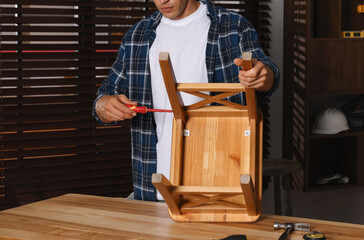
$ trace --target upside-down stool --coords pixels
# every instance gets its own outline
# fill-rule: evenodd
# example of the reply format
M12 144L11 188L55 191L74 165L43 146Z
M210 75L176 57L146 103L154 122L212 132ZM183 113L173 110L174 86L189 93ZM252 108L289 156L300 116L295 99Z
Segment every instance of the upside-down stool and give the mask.
M168 207L171 218L176 221L201 222L252 222L257 220L261 214L262 202L262 114L257 109L254 89L246 89L239 83L176 83L175 77L168 53L160 53L159 59L164 80L174 116L173 125L171 166L169 180L161 174L153 174L152 179L153 184L163 197ZM189 106L184 106L180 96L180 91L203 98L203 100ZM239 94L245 92L247 106L231 102L224 99L235 94ZM219 92L215 97L202 92ZM209 105L217 102L218 106Z

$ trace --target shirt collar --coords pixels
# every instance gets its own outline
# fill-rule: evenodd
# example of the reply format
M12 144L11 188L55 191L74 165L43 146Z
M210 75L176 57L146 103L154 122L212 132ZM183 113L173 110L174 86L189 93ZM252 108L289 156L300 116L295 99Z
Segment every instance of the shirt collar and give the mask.
M162 17L163 16L160 11L158 11L154 12L151 16L152 21L152 25L151 27L152 29L156 29L159 24Z
M200 2L207 4L207 14L211 19L212 20L216 20L217 18L217 13L215 5L209 0L200 0Z

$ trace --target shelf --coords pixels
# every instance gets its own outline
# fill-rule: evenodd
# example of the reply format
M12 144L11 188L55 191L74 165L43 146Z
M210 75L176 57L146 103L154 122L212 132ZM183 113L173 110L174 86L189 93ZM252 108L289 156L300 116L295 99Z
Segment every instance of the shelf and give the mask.
M322 185L316 184L311 185L309 188L305 189L308 192L320 191L327 190L331 190L344 189L357 187L364 186L364 184L360 184L352 183L349 182L348 184L326 184Z
M311 129L319 113L330 107L339 108L357 96L364 94L364 38L342 38L342 31L364 31L364 14L355 14L356 6L364 0L305 0L295 1L285 0L285 25L284 78L290 84L284 84L284 103L283 156L298 161L304 166L303 173L292 178L294 188L306 191L316 191L364 186L364 176L361 172L364 168L364 127L351 127L348 131L335 134L311 134ZM315 182L317 178L334 172L339 172L348 176L350 180L349 184L338 185L334 184L320 185ZM348 119L350 127L353 122Z
M307 80L307 87L310 92L349 92L364 91L364 71L363 67L364 53L364 40L357 41L346 41L339 39L336 41L312 41L309 43L307 55Z
M342 132L335 134L316 134L310 133L309 139L325 139L343 137L351 137L360 135L364 135L364 127L352 127L351 129L346 132Z
M327 96L344 95L357 95L364 94L364 90L346 91L340 91L334 90L336 91L312 91L308 93L310 95L308 96L318 97Z
M364 41L364 37L362 38L341 38L334 37L330 38L310 38L310 41L315 42L329 42L327 41L332 42L349 42L352 43L350 42L360 41L358 42Z
M310 0L311 6L309 17L311 25L310 26L310 33L311 37L316 38L340 38L343 31L360 31L364 30L364 14L357 13L357 5L362 4L362 0L349 0L351 1L343 0Z
M334 173L340 173L344 176L348 176L350 180L349 184L357 184L357 159L358 155L357 151L358 147L357 142L357 137L353 136L340 136L336 135L336 138L315 139L310 141L309 146L308 166L309 170L308 175L308 186L311 188L317 187L321 187L325 186L316 183L316 179L320 177L330 175Z

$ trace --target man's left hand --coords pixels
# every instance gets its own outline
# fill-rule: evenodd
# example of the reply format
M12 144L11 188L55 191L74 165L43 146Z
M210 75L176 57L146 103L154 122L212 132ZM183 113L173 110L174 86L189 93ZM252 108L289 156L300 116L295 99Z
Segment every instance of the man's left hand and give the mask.
M259 91L262 92L268 92L272 87L274 83L274 74L272 70L268 67L266 66L260 61L256 59L252 59L253 68L251 69L246 71L242 70L239 71L239 78L240 82L244 87L249 88L254 88ZM234 60L234 64L240 67L242 66L243 59L238 58Z

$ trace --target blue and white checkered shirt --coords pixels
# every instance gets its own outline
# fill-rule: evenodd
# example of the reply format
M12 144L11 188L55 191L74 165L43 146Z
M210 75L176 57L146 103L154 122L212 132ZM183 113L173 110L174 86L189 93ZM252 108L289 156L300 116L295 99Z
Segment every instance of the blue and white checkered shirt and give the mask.
M278 86L279 80L279 71L276 65L270 61L259 46L257 33L251 24L242 16L234 12L215 6L208 0L203 0L207 5L208 11L207 15L211 21L206 49L206 63L209 83L239 83L238 74L239 68L232 62L236 58L241 57L241 52L251 51L254 57L273 70L275 77L274 85L267 95L271 95ZM94 105L99 98L104 95L110 95L125 94L130 100L148 108L152 108L151 76L149 66L149 50L156 36L156 29L163 15L157 10L156 12L142 20L128 30L119 49L117 58L112 67L108 76L100 87ZM135 199L156 201L156 191L151 182L151 175L156 172L156 129L152 113L139 114L131 120L132 166L134 193ZM244 98L241 93L227 99L237 103L244 104ZM93 114L97 120L101 122L93 108Z

